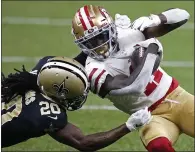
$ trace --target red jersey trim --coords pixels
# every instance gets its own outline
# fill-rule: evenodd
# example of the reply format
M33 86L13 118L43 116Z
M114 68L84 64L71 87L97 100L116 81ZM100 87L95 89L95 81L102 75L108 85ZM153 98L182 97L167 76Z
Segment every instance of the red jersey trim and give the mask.
M97 95L98 83L98 82L102 75L104 74L105 70L102 70L102 71L98 76L95 81L95 89L94 91Z
M97 70L97 68L94 68L89 75L89 81L90 83L94 74Z
M172 78L172 82L170 86L168 91L167 92L164 97L163 97L159 100L153 104L147 109L152 112L153 110L157 108L158 105L162 103L162 102L166 97L166 96L176 89L179 85L179 82L174 78Z

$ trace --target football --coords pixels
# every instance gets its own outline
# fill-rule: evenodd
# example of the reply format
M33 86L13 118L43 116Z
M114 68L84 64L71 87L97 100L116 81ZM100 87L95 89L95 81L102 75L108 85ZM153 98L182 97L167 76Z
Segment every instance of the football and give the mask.
M135 69L141 62L143 59L145 51L146 53L146 48L142 47L135 49L133 53L132 52L131 60L131 64L133 69Z
M136 51L133 52L130 61L131 59L131 65L133 70L140 65L144 57L145 51L146 53L147 48L141 47L138 48L134 50ZM155 62L154 69L153 67L153 72L155 72L158 68L160 64L161 60L162 54L158 54L158 56Z

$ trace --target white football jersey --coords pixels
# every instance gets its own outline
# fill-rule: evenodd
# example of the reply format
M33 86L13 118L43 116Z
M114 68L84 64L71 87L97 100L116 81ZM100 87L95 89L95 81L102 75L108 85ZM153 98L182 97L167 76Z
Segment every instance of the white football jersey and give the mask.
M104 61L103 62L95 60L89 57L87 59L85 67L87 73L89 77L91 91L98 95L101 87L105 80L107 75L109 74L114 77L114 76L124 74L122 75L130 76L130 69L131 65L130 58L131 55L134 50L133 46L137 43L145 40L144 35L139 30L135 30L130 28L127 29L117 28L118 36L118 41L120 50ZM120 110L126 113L131 114L134 112L147 106L150 107L156 102L163 98L166 94L171 86L172 82L172 78L160 68L151 76L151 79L146 87L144 92L140 94L136 95L129 94L129 95L118 96L108 95L106 96L114 105L116 107Z

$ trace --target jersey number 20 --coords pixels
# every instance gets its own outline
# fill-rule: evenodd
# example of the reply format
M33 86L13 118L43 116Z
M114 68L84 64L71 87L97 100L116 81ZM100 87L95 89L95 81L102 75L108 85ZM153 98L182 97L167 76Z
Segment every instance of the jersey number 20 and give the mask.
M60 112L60 109L58 105L54 103L50 103L46 101L42 101L38 104L41 106L42 106L40 110L42 116L43 115L48 115L52 113L53 114L60 114L61 110Z

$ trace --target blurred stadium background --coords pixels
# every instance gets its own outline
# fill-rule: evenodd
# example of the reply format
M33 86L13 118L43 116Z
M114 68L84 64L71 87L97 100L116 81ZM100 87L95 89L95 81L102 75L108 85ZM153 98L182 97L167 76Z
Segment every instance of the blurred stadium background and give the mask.
M113 15L113 18L115 13L126 14L130 17L132 21L141 16L148 15L151 13L159 13L167 9L177 7L185 9L189 12L191 16L189 22L183 27L161 38L160 39L164 47L164 62L161 64L168 73L178 79L184 88L191 93L194 93L194 10L194 1L163 1L159 2L155 1L136 1L127 1L123 2L113 1L97 1L93 2L85 1L57 1L59 2L51 1L2 1L2 70L6 75L11 72L13 72L13 68L19 68L20 70L23 63L29 71L36 63L40 57L50 55L74 57L79 51L73 42L73 38L71 34L71 19L79 7L88 4L93 4L100 5L106 8ZM82 128L85 134L108 130L125 122L128 117L127 115L114 109L109 101L100 99L92 94L91 93L84 109L73 112L68 112L69 121ZM40 138L28 140L28 141L8 148L4 148L3 151L35 151L39 150L46 151L60 151L64 150L69 151L75 150L56 142L48 136L45 136ZM126 136L119 141L103 150L104 151L145 151L136 131ZM194 139L193 139L182 134L174 148L178 151L194 151ZM98 110L92 109L90 110L86 108L98 108L102 108Z

